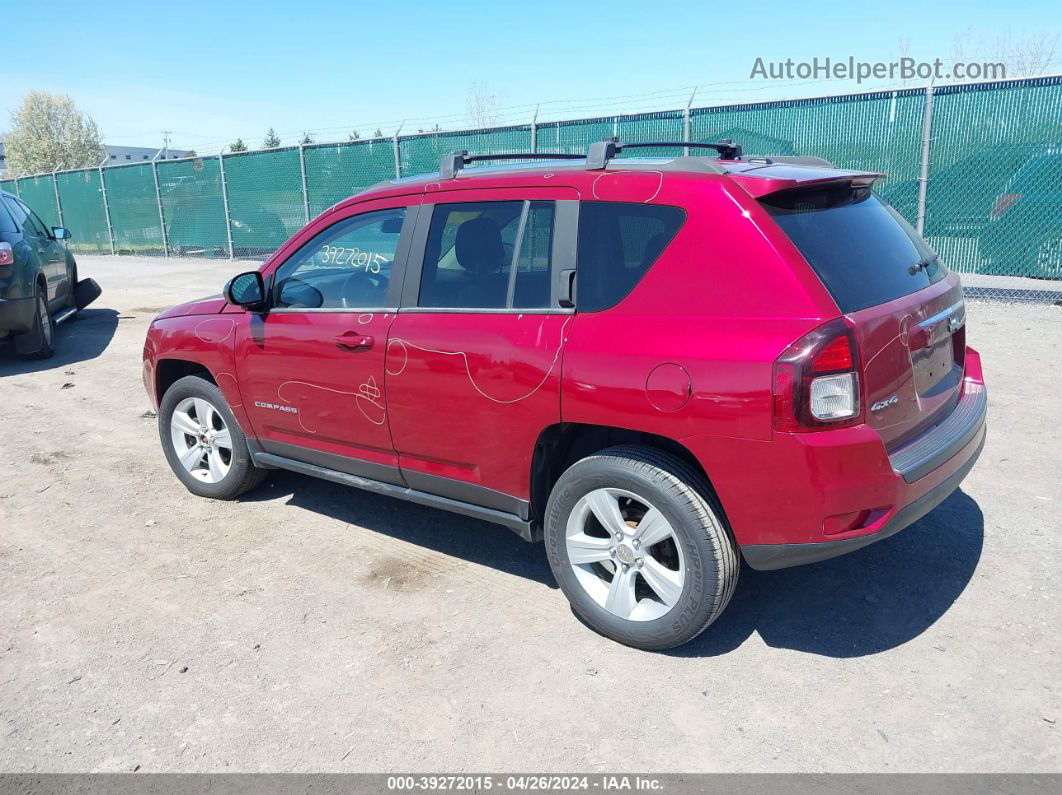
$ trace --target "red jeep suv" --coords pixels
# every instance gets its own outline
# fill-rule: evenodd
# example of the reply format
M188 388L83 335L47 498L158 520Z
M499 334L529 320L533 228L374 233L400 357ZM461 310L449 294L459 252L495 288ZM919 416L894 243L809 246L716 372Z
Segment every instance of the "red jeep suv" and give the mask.
M144 348L144 383L158 410L161 443L174 474L196 495L230 500L258 484L270 468L287 469L505 525L529 541L544 540L552 571L576 613L599 633L631 646L659 650L688 642L717 618L733 594L742 558L755 569L782 568L837 556L896 533L944 501L970 471L984 444L987 399L978 353L967 347L962 287L913 229L871 190L880 174L839 169L817 158L747 158L734 144L651 144L711 151L709 157L616 158L632 145L606 139L582 155L447 156L439 173L382 183L325 211L280 248L260 269L235 276L220 296L177 306L154 319ZM500 158L506 164L466 168L471 162Z

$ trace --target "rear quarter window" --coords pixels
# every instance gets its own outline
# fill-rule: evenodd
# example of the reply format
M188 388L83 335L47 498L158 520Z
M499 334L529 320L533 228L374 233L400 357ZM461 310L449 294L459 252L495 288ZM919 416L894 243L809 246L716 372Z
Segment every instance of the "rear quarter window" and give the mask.
M884 303L918 291L944 277L945 272L932 250L903 218L869 189L841 185L810 190L786 191L760 198L760 203L803 255L843 312L847 313ZM913 268L920 263L926 263L924 268Z
M611 202L585 202L580 205L576 293L576 301L579 311L599 311L612 307L626 297L672 240L686 218L686 212L679 207Z

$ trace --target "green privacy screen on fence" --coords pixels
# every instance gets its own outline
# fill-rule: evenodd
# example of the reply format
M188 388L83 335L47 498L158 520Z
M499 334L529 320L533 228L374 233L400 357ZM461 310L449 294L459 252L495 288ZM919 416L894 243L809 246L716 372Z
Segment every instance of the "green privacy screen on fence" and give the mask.
M22 200L34 210L48 228L59 225L55 186L51 174L31 177L22 178L18 180L18 193Z
M935 91L933 114L933 141L929 170L925 234L947 263L966 271L992 275L1015 275L1057 279L1062 277L1062 77L1033 80L1021 84L948 86Z
M299 151L297 147L263 152L239 154L224 158L224 162L234 253L238 257L265 257L304 225L307 219Z
M104 178L114 240L114 249L120 253L135 253L145 255L162 255L164 251L159 210L152 164L139 164L104 169Z
M177 256L228 256L228 242L219 157L158 163L158 180L169 251Z
M537 148L541 151L574 154L585 153L591 143L610 136L616 136L622 141L681 141L684 137L684 123L682 111L655 113L558 122L539 125L537 132ZM676 156L682 154L681 150L661 148L644 150L632 150L628 156L649 157Z
M62 172L55 176L61 200L63 224L73 232L68 244L71 250L80 253L111 254L106 214L104 210L100 170Z
M394 149L392 139L377 139L370 141L317 146L305 148L304 153L310 216L315 216L342 200L384 179L392 179L395 174Z
M73 232L72 247L78 251L214 257L265 258L312 217L377 182L437 170L441 156L461 149L476 154L518 152L584 153L590 143L611 135L627 141L715 141L728 138L742 145L746 155L817 155L843 167L887 172L876 189L913 224L922 223L925 235L949 266L968 274L1059 279L1062 275L1062 77L1052 77L702 108L452 132L439 132L251 152L0 180L0 189L19 195L51 225L62 221ZM653 157L681 155L680 147L630 150L624 156ZM922 165L928 174L922 203ZM1031 296L1036 287L1021 286Z
M426 173L437 170L441 159L444 155L463 150L476 154L499 154L511 152L531 152L531 126L522 126L484 130L403 137L399 139L402 175Z
M917 179L918 173L924 111L924 90L902 91L833 98L702 109L692 112L692 139L713 141L727 137L742 144L746 154L811 155L825 158L841 167L886 172L889 178L878 187L885 195L895 182ZM916 207L900 209L914 223Z

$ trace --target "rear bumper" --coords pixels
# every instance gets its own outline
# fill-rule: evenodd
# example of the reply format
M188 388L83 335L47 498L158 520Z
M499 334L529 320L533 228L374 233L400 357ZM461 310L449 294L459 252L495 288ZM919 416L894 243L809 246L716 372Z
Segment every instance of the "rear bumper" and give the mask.
M30 298L10 299L0 299L0 336L5 333L16 334L30 333L34 326L35 311L34 298Z
M888 537L924 516L956 489L976 462L985 441L987 400L978 353L968 347L962 393L954 410L941 422L890 455L878 433L866 424L822 432L793 434L776 433L771 440L758 441L695 437L684 440L709 474L746 561L755 569L776 569L828 559Z
M984 446L986 430L982 421L974 441L976 446L955 472L940 483L893 514L878 531L869 534L836 541L789 544L746 545L741 548L746 561L755 570L772 570L817 562L843 555L893 535L925 516L954 492L975 464Z

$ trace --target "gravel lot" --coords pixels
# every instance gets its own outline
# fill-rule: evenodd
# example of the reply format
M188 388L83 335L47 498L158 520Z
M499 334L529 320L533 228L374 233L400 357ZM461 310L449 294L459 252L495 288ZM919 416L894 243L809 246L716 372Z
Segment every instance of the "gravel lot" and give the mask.
M819 565L764 574L745 569L729 611L697 641L671 654L643 653L604 640L577 623L554 583L543 551L502 528L287 473L275 473L263 488L236 503L208 502L188 494L166 466L140 379L140 348L150 318L171 303L214 292L241 264L79 257L81 274L96 277L105 291L97 303L58 333L58 355L48 362L25 362L0 349L0 770L9 771L749 771L1057 771L1062 769L1062 542L1058 515L1062 504L1062 306L971 303L969 341L982 352L991 396L990 437L980 462L959 492L926 518L888 541Z

